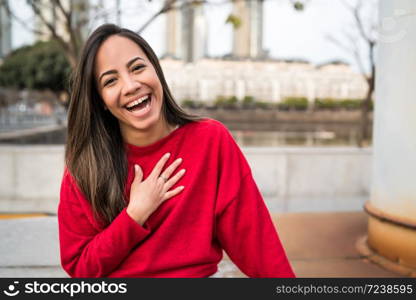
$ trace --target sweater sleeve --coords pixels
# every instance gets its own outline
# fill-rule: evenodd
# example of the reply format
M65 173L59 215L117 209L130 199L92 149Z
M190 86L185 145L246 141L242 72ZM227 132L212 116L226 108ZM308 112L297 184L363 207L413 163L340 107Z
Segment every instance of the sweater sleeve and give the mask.
M258 188L253 178L249 164L240 149L226 129L221 136L221 146L217 193L216 218L216 237L227 254L243 273L250 277L295 277L270 215Z
M125 207L107 228L101 229L95 225L92 215L92 211L87 204L86 200L80 192L69 173L66 171L63 178L61 186L60 201L58 208L59 237L60 245L61 263L64 270L72 277L105 277L117 268L118 265L129 255L130 251L142 241L150 232L146 222L142 227L131 218L127 213Z
M223 248L231 259L246 276L255 278L266 277L276 278L279 277L294 277L294 274L269 213L250 172L242 179L239 192L237 195L217 218L217 237Z

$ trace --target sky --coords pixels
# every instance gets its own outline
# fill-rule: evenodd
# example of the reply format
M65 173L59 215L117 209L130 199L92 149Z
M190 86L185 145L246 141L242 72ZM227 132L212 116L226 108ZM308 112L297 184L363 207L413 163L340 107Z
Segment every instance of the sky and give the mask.
M342 40L346 31L359 38L350 12L341 2L349 0L305 0L306 4L305 9L301 12L294 10L290 0L264 0L263 48L268 51L272 57L282 59L297 58L307 60L315 64L336 60L341 60L351 64L357 69L354 57L349 52L342 49L329 40L329 36ZM204 6L204 12L207 19L208 31L207 54L211 56L220 56L230 53L232 48L232 26L224 22L233 9L230 3L218 4L225 0L212 0L214 4ZM131 1L121 0L122 10L122 18L121 25L136 31L160 6L161 0L154 0L150 3L146 0ZM165 48L165 16L159 16L142 34L158 55L163 55ZM14 48L33 42L34 36L20 25L15 23L13 27L12 42ZM28 24L33 23L33 17L24 0L10 1L12 6L19 15ZM116 22L114 10L115 0L104 0L106 8L112 14L107 21ZM357 42L364 57L366 49L365 44ZM99 25L100 21L93 24L92 29ZM92 0L98 3L99 0Z

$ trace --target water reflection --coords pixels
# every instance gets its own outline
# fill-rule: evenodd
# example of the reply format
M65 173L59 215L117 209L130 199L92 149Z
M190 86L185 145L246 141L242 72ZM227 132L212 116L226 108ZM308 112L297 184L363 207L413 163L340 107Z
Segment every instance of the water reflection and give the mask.
M328 131L306 132L289 132L267 131L256 131L239 130L235 131L231 131L232 134L237 143L242 147L247 146L263 147L278 146L356 146L358 137L356 132L352 131L348 136L339 136L334 132ZM371 140L364 143L371 146Z

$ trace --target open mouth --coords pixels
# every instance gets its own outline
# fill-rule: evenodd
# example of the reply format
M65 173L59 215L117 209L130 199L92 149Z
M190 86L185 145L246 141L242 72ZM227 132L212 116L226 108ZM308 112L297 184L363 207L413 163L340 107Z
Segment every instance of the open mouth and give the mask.
M136 100L129 103L125 106L126 109L131 112L140 110L150 105L151 99L151 98L150 94L147 95L142 97Z

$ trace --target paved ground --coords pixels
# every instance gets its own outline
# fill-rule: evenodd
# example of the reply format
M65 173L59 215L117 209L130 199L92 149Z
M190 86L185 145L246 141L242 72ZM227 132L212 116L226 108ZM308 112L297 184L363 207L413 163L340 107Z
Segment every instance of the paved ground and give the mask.
M357 251L356 243L359 238L366 234L367 216L362 212L340 212L336 213L295 213L273 214L273 219L293 267L298 277L401 277L397 274L386 270L370 262ZM12 219L0 219L0 235L2 241L0 245L0 277L67 277L65 273L59 266L59 251L58 246L56 217L27 217ZM245 277L226 256L220 264L218 277Z

